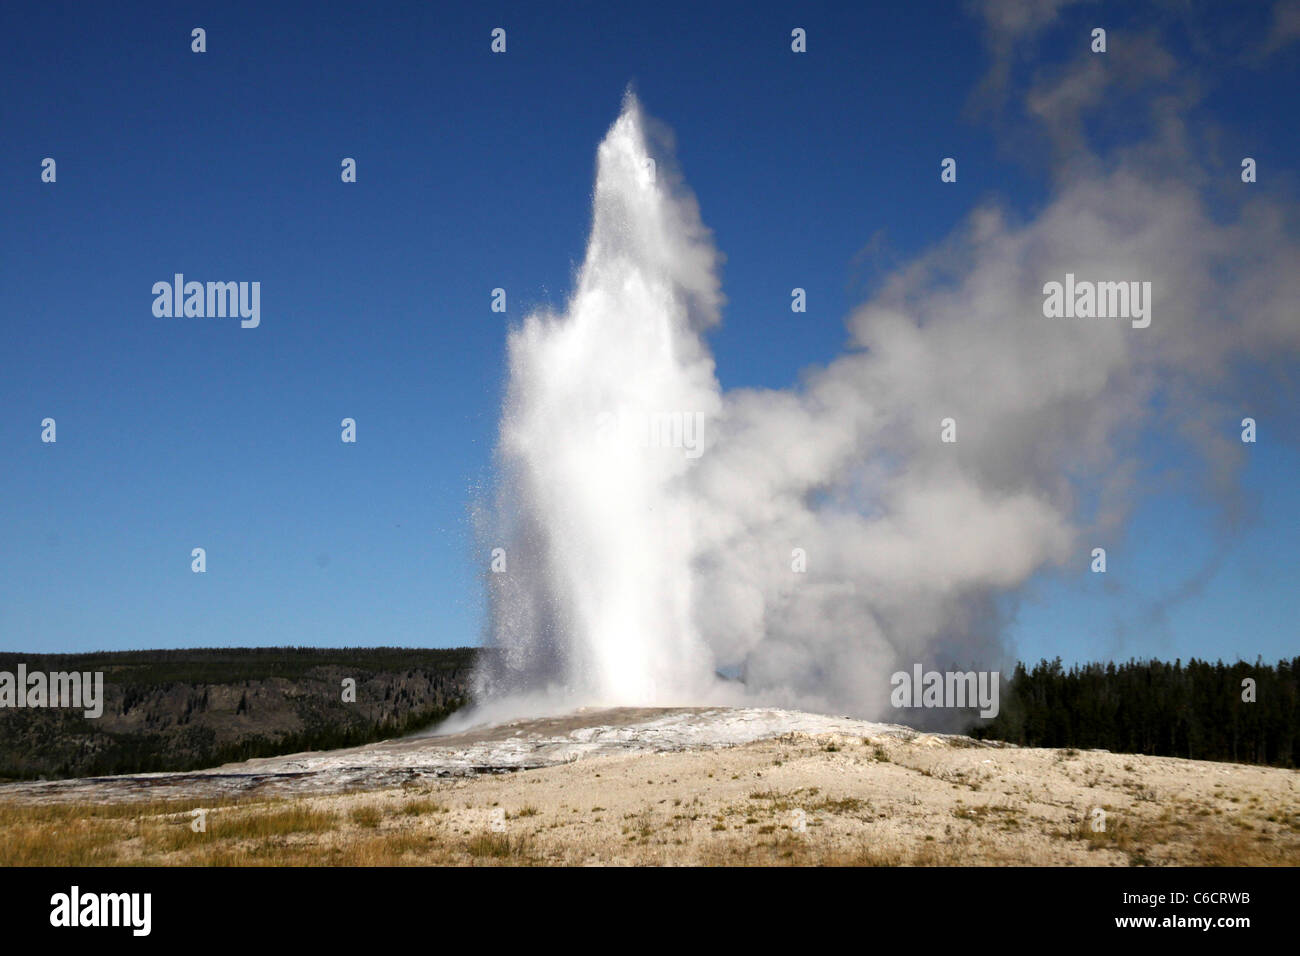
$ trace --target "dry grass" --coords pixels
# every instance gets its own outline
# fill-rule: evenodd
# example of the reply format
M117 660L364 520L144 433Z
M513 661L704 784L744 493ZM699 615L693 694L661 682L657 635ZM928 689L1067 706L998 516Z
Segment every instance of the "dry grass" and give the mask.
M1216 866L1262 866L1295 865L1297 856L1294 844L1279 843L1269 836L1258 832L1254 824L1240 819L1226 826L1219 822L1201 822L1199 813L1190 816L1183 810L1166 809L1154 818L1129 817L1108 819L1104 831L1094 830L1090 820L1083 820L1073 833L1092 850L1109 849L1124 854L1132 866L1148 866L1167 858L1171 848L1181 848L1193 858L1179 861L1195 865ZM1196 830L1190 820L1199 820Z
M922 867L962 865L963 861L960 848L925 837L914 843L890 843L879 845L863 840L845 845L828 846L806 835L777 834L773 839L754 841L732 840L716 844L702 853L698 862L710 866L741 866Z
M375 806L366 805L353 809L350 815L352 822L362 827L374 829L378 827L382 819L382 812Z
M314 800L233 802L228 807L208 808L204 829L195 831L191 802L101 805L34 805L0 804L0 866L165 865L208 866L340 866L526 864L538 861L526 836L483 832L467 837L436 833L419 825L422 817L449 812L445 804L421 798L401 804L392 822L378 805L362 804L345 813L313 806ZM538 810L526 807L515 816L535 816Z
M402 806L402 812L408 816L416 817L434 814L441 814L449 812L449 808L444 804L432 799L420 798L408 801Z
M475 835L465 843L465 849L471 857L483 860L524 864L536 862L536 858L533 852L531 842L527 836L513 836L508 834L487 832Z
M147 840L185 842L183 834L190 834L191 811L195 809L194 802L173 800L88 804L65 803L29 804L0 803L0 866L96 866L127 862L125 848L133 841ZM234 808L249 804L248 800L224 799L209 807L209 820L224 808ZM276 801L256 801L263 808L273 805Z

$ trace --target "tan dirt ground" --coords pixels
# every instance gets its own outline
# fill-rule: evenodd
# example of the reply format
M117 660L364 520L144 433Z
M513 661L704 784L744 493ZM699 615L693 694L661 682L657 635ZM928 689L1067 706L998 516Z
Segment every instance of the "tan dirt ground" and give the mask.
M0 803L0 864L400 864L723 865L735 864L1004 865L1295 865L1300 862L1300 793L1293 770L1107 753L977 746L963 738L795 734L725 748L597 757L540 769L427 781L380 790L271 798L252 794L209 809L204 833L191 830L193 798L151 804L38 803L12 799Z

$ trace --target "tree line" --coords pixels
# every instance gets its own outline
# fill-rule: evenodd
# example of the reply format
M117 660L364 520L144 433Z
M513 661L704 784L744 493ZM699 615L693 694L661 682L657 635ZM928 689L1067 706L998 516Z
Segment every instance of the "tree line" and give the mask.
M999 715L977 722L970 735L1033 747L1065 747L1292 767L1300 766L1300 656L1270 666L1261 662L1212 663L1196 659L1170 663L1153 660L1075 665L1066 671L1060 659L1041 661L1029 670L1021 662L1002 686Z

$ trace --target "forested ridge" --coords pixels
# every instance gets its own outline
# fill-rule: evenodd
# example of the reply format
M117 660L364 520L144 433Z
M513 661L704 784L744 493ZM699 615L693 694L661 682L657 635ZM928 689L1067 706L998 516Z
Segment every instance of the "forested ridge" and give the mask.
M55 655L0 653L0 671L55 672L103 672L103 714L89 719L80 708L0 708L0 778L70 777L197 769L250 758L358 745L415 731L446 716L467 702L477 649L343 648L275 647L121 651Z

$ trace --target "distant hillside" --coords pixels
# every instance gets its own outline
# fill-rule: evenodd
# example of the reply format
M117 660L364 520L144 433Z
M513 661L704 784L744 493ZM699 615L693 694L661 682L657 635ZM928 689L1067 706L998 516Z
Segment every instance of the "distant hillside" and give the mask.
M0 708L0 778L70 777L171 770L187 770L256 757L356 745L408 733L439 720L467 702L475 648L437 649L369 648L330 649L284 648L158 650L62 655L0 653L0 670L12 673L23 663L29 672L100 671L104 673L104 707L102 717L87 720L80 709ZM355 703L343 702L343 679L355 679Z

